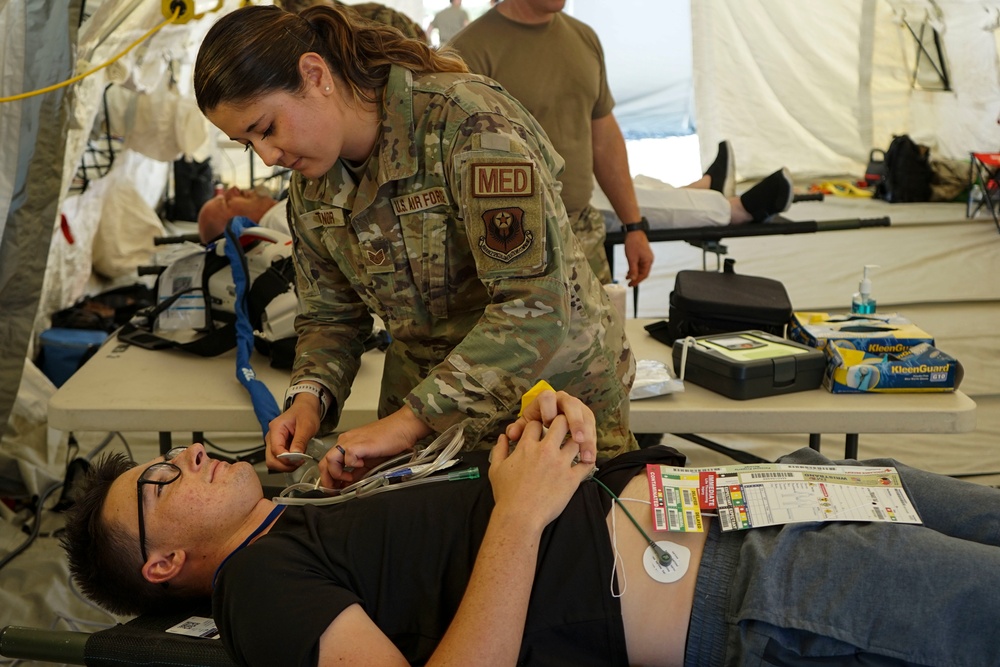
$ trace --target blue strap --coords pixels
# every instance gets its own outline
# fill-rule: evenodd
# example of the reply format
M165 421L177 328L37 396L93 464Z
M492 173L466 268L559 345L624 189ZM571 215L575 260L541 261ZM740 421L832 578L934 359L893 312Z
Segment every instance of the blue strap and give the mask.
M230 262L234 282L236 298L235 304L236 318L236 348L237 352L236 375L250 395L256 417L260 424L263 433L266 437L269 422L280 414L277 403L267 386L257 379L250 363L250 359L254 346L253 328L250 322L247 303L249 277L245 258L239 238L245 229L258 225L245 217L240 216L232 219L227 225L225 233L226 240L224 251Z

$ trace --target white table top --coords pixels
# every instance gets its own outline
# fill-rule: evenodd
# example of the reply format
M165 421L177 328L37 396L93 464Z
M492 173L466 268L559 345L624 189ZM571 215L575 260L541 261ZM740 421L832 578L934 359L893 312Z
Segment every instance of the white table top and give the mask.
M235 377L235 351L213 358L202 358L177 350L151 351L121 344L113 337L54 394L49 404L49 426L66 431L254 432L259 429L248 394ZM952 433L974 431L976 403L960 391L928 394L835 395L821 389L742 401L733 400L687 381L684 392L634 401L631 405L631 429L637 433L823 433L844 434L875 433ZM375 420L384 353L374 350L365 354L351 395L344 405L339 429L346 430ZM671 366L671 349L648 335L642 327L651 320L628 319L626 327L637 359L659 359ZM265 357L253 354L253 369L280 402L287 385L287 372L270 368Z
M833 394L824 388L740 401L727 398L690 382L685 382L684 393L633 401L631 405L631 427L634 432L669 433L946 433L968 432L976 429L975 402L960 391L939 393L857 394ZM627 321L627 330L637 359L654 359L663 361L672 368L671 348L648 335L642 327L653 320L640 319Z
M260 431L249 395L236 376L235 350L206 359L183 351L169 349L152 351L120 343L113 337L50 398L48 416L50 427L67 431L152 431L251 432ZM342 411L341 426L347 430L375 420L384 353L374 350L365 354L351 394ZM250 361L258 378L268 387L280 406L288 383L289 371L270 368L268 359L255 351Z

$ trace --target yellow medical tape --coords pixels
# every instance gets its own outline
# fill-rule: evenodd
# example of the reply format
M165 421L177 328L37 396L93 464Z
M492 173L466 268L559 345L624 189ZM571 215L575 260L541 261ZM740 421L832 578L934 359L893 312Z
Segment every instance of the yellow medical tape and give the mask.
M528 405L537 398L540 393L546 390L555 391L553 387L543 380L540 380L521 397L521 408L518 414L519 418L521 416Z

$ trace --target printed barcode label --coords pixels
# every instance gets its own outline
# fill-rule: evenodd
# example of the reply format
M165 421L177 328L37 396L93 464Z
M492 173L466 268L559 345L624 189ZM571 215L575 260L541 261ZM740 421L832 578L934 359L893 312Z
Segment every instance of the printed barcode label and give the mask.
M210 639L219 639L219 633L212 618L193 616L166 630L166 632L170 633Z
M753 480L780 479L789 479L797 477L797 473L791 472L776 472L759 472L747 473L746 476Z
M685 510L685 515L686 521L688 526L696 526L697 524L696 518L694 512L691 510Z
M680 521L680 513L672 509L668 509L667 513L668 523L668 528L671 530L680 530L681 526Z
M695 503L693 498L692 491L688 489L682 489L683 501L683 505L689 506Z
M666 505L674 505L678 504L678 500L677 489L673 487L664 487L665 501Z
M666 519L664 511L662 508L653 508L655 525L659 527L666 525Z
M881 508L876 506L877 507L873 507L873 510L880 520L885 520L885 515Z
M731 517L731 513L728 511L720 511L718 515L722 525L722 529L725 531L732 530Z

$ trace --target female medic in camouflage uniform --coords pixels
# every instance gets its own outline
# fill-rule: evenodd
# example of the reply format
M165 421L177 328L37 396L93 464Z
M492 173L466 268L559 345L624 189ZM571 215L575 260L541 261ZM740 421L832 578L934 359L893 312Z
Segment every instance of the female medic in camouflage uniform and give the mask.
M302 313L297 321L298 343L287 410L269 424L268 465L275 470L290 470L275 454L301 450L320 429L333 430L358 368L364 342L378 314L393 338L386 355L378 422L343 433L322 466L325 482L351 479L341 468L402 451L455 423L463 422L467 444L493 439L518 410L520 397L540 379L577 395L597 414L597 438L576 433L589 460L600 441L604 455L636 447L628 422L628 394L636 367L622 325L569 227L556 180L564 164L533 117L495 82L469 73L462 60L335 7L316 6L294 15L272 6L250 6L225 15L207 34L196 61L194 81L198 104L209 120L228 136L254 150L266 164L294 169L289 191L289 211ZM321 399L303 386L320 387Z

